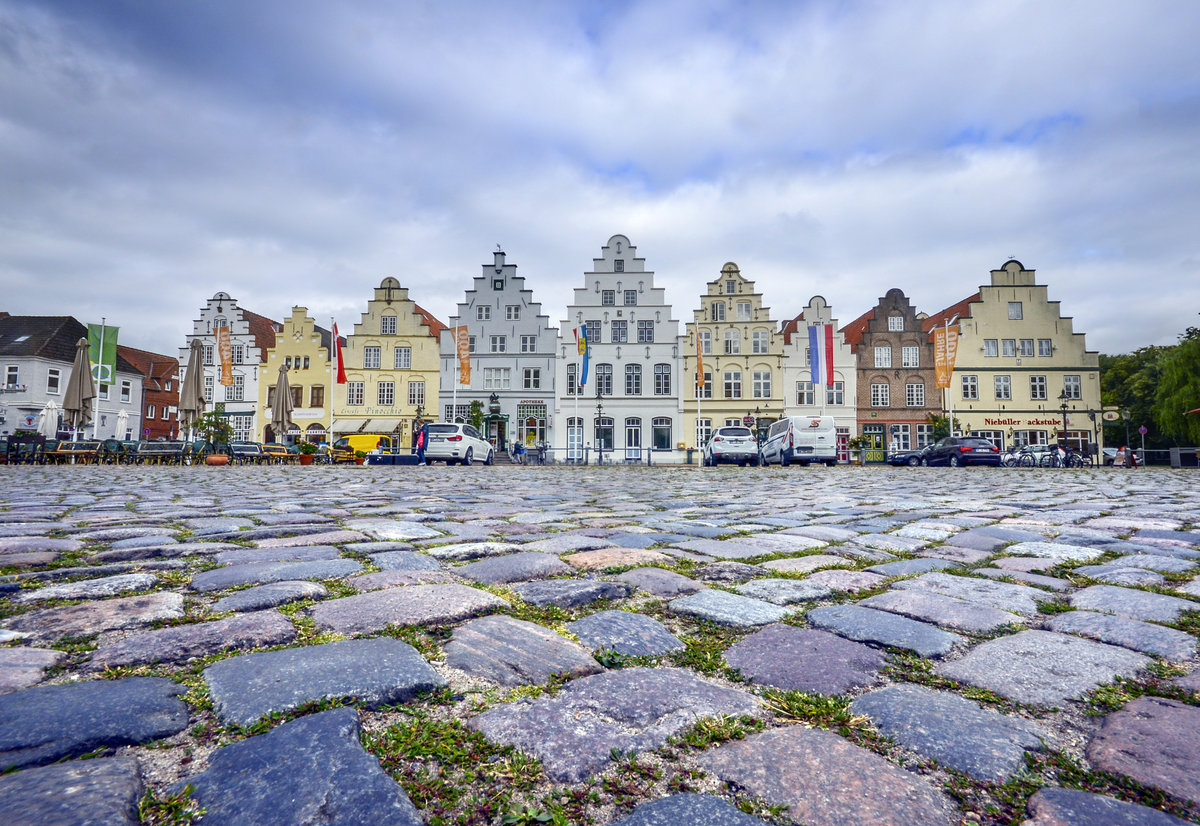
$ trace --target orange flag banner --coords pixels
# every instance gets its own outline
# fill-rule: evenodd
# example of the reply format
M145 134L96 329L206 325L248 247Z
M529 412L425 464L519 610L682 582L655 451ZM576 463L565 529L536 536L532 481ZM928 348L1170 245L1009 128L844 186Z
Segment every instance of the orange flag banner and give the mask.
M471 381L470 351L468 330L466 326L454 327L454 331L460 374L459 381L460 385L469 385Z
M216 337L220 368L220 385L229 386L234 385L232 358L232 345L229 326L224 326L216 328Z
M952 381L952 375L956 358L959 331L957 327L936 327L934 331L934 353L936 386L941 389L950 388Z
M696 331L696 367L697 377L696 382L698 388L704 388L706 384L701 341L699 334L699 330Z

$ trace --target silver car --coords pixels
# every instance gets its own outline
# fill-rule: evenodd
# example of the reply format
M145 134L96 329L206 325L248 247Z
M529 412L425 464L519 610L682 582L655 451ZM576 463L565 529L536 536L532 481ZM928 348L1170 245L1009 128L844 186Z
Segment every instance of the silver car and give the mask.
M449 465L457 462L467 466L478 460L490 466L494 461L494 452L490 443L482 437L474 427L468 424L439 422L429 424L429 443L425 449L426 461L431 462L437 460L445 461Z
M742 426L724 426L716 429L704 450L704 465L715 466L721 463L735 463L743 466L760 464L760 456L757 441L750 428Z

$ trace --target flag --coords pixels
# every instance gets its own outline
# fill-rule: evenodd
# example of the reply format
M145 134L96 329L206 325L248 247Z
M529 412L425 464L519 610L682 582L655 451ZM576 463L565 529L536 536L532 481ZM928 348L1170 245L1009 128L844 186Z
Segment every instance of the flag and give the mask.
M582 356L582 363L580 375L579 385L581 392L586 385L588 373L589 351L586 327L572 328L576 339L578 355Z
M223 326L216 329L216 338L220 369L220 384L231 387L234 383L232 364L232 345L229 326Z
M834 385L833 372L833 325L821 324L815 324L808 327L811 375L811 382L814 386L825 385L830 386Z
M952 381L952 375L956 358L958 331L958 327L951 327L939 326L934 329L934 346L935 380L936 388L943 389L951 387Z
M696 369L697 373L696 384L697 388L704 388L706 384L705 377L703 357L699 330L696 331Z
M104 325L88 324L89 355L94 383L109 385L115 383L115 375L118 327Z
M333 324L332 338L333 356L335 367L335 380L337 384L343 384L347 383L341 344L336 323Z
M466 326L453 327L460 373L459 384L464 385L470 385L471 381L470 350L470 338Z

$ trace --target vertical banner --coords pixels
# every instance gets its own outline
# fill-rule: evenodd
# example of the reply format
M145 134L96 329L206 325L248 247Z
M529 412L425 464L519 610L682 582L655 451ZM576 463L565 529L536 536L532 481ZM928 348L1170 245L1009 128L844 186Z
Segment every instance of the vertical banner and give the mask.
M582 358L582 364L579 379L579 384L581 394L586 385L588 373L589 359L589 349L587 335L587 328L585 327L575 328L573 332L575 333L578 353Z
M834 382L833 355L833 325L821 324L815 324L808 327L809 344L810 376L811 383L816 387L822 385L832 386Z
M232 344L230 334L230 330L228 326L217 327L215 332L220 366L220 385L229 386L234 385L232 366Z
M471 381L470 348L468 329L466 325L453 328L459 365L459 385L470 385Z
M957 351L958 331L957 327L948 328L943 326L934 329L934 354L936 386L940 389L951 388L953 370Z
M699 329L696 330L696 370L697 374L696 383L697 388L703 389L706 385L705 374L702 350L701 341L699 333Z
M332 342L335 372L335 382L338 384L347 384L347 379L344 365L342 348L336 322L332 326Z
M112 326L88 324L89 358L92 368L93 379L97 384L112 385L115 381L115 375L118 327Z

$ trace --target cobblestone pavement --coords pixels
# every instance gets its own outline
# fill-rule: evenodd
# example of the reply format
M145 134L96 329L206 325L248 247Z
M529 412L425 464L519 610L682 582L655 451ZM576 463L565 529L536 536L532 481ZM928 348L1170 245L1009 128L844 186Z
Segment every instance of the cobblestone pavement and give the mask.
M1 823L407 824L592 823L653 824L1165 824L1200 821L1200 684L1196 645L1200 627L1200 474L1180 471L856 468L775 468L5 467L0 505L0 815Z

